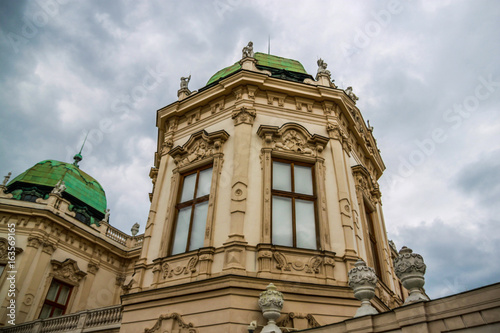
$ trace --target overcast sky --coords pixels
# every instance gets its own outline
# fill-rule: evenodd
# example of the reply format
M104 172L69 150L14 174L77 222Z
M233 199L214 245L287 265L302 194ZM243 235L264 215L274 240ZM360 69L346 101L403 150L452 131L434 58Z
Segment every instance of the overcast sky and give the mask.
M134 222L139 222L143 231L149 207L148 193L153 189L148 174L153 162L157 133L155 122L156 110L176 100L180 77L191 74L190 90L200 89L217 70L232 64L241 57L241 48L251 40L255 51L267 52L267 41L270 34L272 54L299 60L310 74L316 74L318 56L326 61L338 87L352 86L360 99L357 104L366 120L370 120L387 169L380 180L387 232L399 248L404 245L423 255L427 264L426 289L432 299L500 281L500 269L497 256L500 252L500 65L500 2L494 1L273 1L230 0L188 1L3 1L0 6L0 176L12 171L15 176L42 160L49 159L72 162L72 156L79 150L86 133L90 132L80 167L103 184L111 212L110 223L129 233Z

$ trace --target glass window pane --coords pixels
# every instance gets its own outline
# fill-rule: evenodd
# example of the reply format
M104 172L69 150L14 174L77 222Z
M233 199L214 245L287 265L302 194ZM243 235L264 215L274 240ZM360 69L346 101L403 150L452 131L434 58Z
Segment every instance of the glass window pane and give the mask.
M57 302L58 303L64 305L65 305L69 294L70 288L67 286L63 285L62 284L61 289Z
M208 205L208 201L206 201L196 205L195 208L193 220L193 224L191 232L191 237L190 241L189 250L194 250L203 247L204 243L205 228L206 224Z
M54 308L54 310L52 316L53 317L59 316L63 314L63 309L59 308Z
M7 265L1 264L0 265L0 276L1 276L6 266Z
M291 192L291 165L287 163L284 163L273 161L273 189L287 191Z
M184 177L182 193L180 201L181 203L184 202L191 200L194 198L194 191L196 182L196 178L197 174L195 173L188 176Z
M40 319L44 319L49 317L52 307L52 306L45 304L43 307L39 317Z
M60 285L57 281L52 281L51 285L50 286L49 291L48 291L46 299L50 300L51 301L55 301L55 298L57 294L58 289Z
M317 246L316 241L316 226L315 221L314 202L310 201L300 200L295 200L296 231L297 235L296 234L297 247L299 248L316 249Z
M276 245L293 246L292 212L292 200L288 198L273 196L272 207L272 243Z
M200 171L199 176L198 184L198 188L196 196L201 197L209 194L210 192L211 183L212 175L212 168L211 168Z
M294 165L294 180L295 184L294 192L304 194L313 195L312 172L312 168L307 166Z
M191 213L191 206L179 210L176 227L174 241L173 239L172 255L185 252L186 250L189 228Z

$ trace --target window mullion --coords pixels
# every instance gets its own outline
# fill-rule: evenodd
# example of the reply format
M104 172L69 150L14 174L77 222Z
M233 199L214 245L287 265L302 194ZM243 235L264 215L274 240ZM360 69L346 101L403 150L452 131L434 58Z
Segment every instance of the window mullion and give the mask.
M297 247L297 243L296 228L296 221L295 202L295 197L292 197L292 227L293 243L293 247Z

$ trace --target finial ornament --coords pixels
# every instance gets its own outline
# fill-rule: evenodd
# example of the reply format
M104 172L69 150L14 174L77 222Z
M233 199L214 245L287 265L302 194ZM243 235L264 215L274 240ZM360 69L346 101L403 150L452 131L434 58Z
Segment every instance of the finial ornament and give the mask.
M62 179L58 181L55 186L51 192L52 193L61 196L62 194L66 189L65 183Z
M356 103L359 99L353 92L353 89L350 85L349 88L348 86L346 90L345 88L345 93L349 96L354 103L355 105Z
M136 236L137 235L139 231L140 226L137 222L132 226L131 230L132 236Z
M242 50L242 59L246 58L247 57L253 58L254 56L253 47L253 43L254 42L250 41L247 46L245 46Z
M361 301L361 305L358 309L354 317L358 317L368 315L373 315L379 312L371 305L370 301L375 295L375 288L377 281L377 277L373 268L367 266L364 260L358 259L354 268L350 270L348 274L349 282L348 281L349 286L354 292L354 296Z
M7 172L9 173L5 176L4 175L4 179L2 183L3 186L6 186L10 178L12 173L11 172Z
M421 289L425 283L424 275L426 270L426 266L424 262L423 257L419 254L413 253L412 249L403 246L399 252L399 256L394 261L395 273L400 280L404 287L410 291L410 296L405 300L405 304L407 304L422 301L429 301L428 297L422 293Z
M83 158L81 154L87 139L89 132L87 132L86 136L83 142L80 150L79 153L75 154L73 158L74 160L73 165L79 168L79 166L78 164Z
M262 311L264 316L268 321L267 325L264 326L261 333L272 333L270 332L280 333L282 332L276 324L276 320L280 317L283 306L283 302L284 302L282 293L277 290L276 286L272 282L266 287L266 291L261 292L259 299L258 304Z

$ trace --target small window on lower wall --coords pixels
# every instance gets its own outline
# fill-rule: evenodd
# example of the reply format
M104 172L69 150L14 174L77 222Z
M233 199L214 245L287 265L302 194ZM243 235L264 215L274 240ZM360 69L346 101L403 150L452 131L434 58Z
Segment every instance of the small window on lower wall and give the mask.
M316 198L313 179L313 166L308 164L283 160L273 159L272 170L272 243L276 245L310 249L317 249L316 204Z
M50 286L45 300L39 317L41 319L59 316L66 313L68 303L71 293L73 287L72 286L57 280L53 280Z

